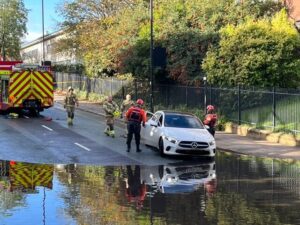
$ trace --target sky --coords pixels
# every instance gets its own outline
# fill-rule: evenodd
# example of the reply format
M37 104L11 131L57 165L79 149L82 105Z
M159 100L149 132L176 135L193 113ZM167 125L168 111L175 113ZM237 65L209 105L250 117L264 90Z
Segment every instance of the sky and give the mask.
M37 38L42 36L42 0L23 0L24 2L25 8L29 10L28 15L27 30L28 34L26 36L23 41L26 42L34 40ZM64 0L44 0L44 30L45 34L54 32L58 30L57 25L57 23L62 21L63 20L61 16L56 12L57 8L57 6Z

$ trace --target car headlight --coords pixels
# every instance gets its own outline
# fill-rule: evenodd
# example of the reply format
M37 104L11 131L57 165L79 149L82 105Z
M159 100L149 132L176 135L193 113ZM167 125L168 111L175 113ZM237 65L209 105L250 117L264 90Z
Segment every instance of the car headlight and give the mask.
M165 181L170 184L173 184L178 182L178 178L173 176L166 176Z
M217 143L214 141L210 141L209 144L211 146L215 145Z
M170 142L174 144L177 144L178 142L178 140L174 138L166 136L164 136L165 139Z

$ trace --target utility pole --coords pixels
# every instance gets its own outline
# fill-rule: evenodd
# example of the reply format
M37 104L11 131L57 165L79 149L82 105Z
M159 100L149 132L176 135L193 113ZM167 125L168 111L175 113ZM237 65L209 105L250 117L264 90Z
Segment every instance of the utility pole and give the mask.
M43 56L42 63L43 61L42 65L44 65L45 59L45 53L44 38L44 0L42 0L42 52Z
M150 85L151 89L150 98L150 106L151 112L154 112L154 95L153 97L154 91L154 87L153 69L153 0L150 0Z
M5 61L6 59L5 44L5 22L4 20L6 16L5 14L2 18L2 38L1 36L2 40L2 45L1 43L2 47L1 52L2 60ZM2 8L2 13L4 13L5 6L3 1L1 6Z
M3 30L2 41L2 60L5 61L6 60L5 45L5 35Z

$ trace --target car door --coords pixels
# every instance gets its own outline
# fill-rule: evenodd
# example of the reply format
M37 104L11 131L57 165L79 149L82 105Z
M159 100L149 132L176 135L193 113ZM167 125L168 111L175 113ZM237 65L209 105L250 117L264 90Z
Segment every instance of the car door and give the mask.
M147 111L146 114L147 120L144 127L142 125L141 132L141 139L143 140L144 144L148 145L152 145L149 142L150 138L151 140L150 135L149 137L151 127L150 124L153 124L155 122L153 118L154 118L154 114L150 112Z
M161 115L161 113L156 113L151 115L153 116L145 123L145 127L142 130L142 134L145 144L146 144L157 147L157 143L155 142L157 135L158 129L158 124L159 118Z
M158 147L159 138L161 137L162 131L162 126L163 114L161 113L156 113L154 116L155 122L151 125L150 134L149 134L151 138L151 144L156 147Z

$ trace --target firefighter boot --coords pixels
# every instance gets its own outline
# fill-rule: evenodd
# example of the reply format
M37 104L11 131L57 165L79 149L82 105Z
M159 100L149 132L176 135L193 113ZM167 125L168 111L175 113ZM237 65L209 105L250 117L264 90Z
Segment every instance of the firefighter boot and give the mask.
M110 135L113 139L115 136L115 131L113 130L110 131Z
M141 150L139 146L140 145L136 145L136 152L141 152Z
M127 146L127 152L130 152L131 147L128 143Z
M108 137L110 135L110 131L108 127L104 130L104 132Z
M67 123L68 125L72 125L72 119L69 117L68 116Z
M73 125L73 120L74 119L70 118L70 125Z

